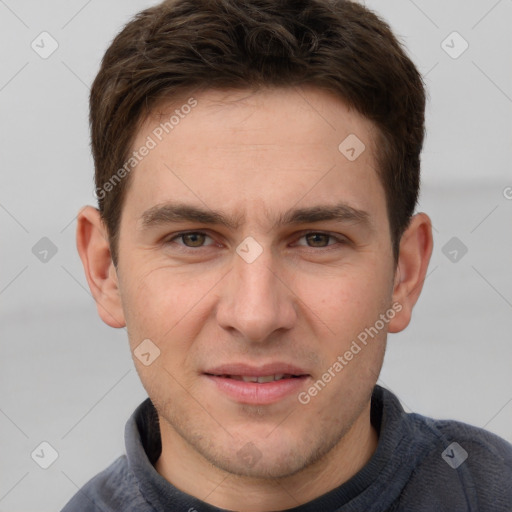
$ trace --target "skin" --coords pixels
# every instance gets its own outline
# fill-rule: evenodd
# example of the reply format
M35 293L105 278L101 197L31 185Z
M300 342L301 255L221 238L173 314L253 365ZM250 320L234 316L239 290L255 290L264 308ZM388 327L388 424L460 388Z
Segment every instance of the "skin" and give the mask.
M160 356L148 367L133 357L142 382L159 413L163 449L155 469L176 487L217 507L248 512L287 509L309 501L346 482L369 461L377 446L378 436L370 421L370 397L382 365L388 332L399 332L407 326L421 290L433 247L430 217L422 213L415 215L401 240L398 265L394 263L384 190L375 171L374 125L331 94L314 88L297 89L268 89L261 92L208 90L194 96L199 104L132 171L121 218L117 269L112 263L106 230L95 207L85 207L78 216L77 246L101 318L111 327L127 327L132 352L147 337L160 349ZM304 368L310 376L300 390L307 391L350 346L359 333L376 322L396 302L402 310L306 405L300 404L295 393L269 405L244 405L224 395L201 372L222 363L241 362L258 365L274 361L288 362ZM240 216L242 220L237 229L197 222L159 223L143 228L143 212L172 200ZM275 227L275 218L289 209L341 202L367 213L368 223L330 220ZM355 161L349 161L337 147L350 134L355 134L367 147ZM254 262L248 264L235 250L250 235L264 251ZM160 122L153 116L140 126L132 148L139 148ZM238 453L245 447L260 459L251 465ZM205 236L173 238L182 231L201 231ZM167 105L171 113L177 106ZM311 233L326 233L336 238Z

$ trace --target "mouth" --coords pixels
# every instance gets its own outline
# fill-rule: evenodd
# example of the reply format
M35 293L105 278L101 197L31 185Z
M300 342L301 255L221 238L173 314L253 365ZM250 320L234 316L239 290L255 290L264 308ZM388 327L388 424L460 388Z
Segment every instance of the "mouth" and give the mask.
M237 403L259 405L276 403L292 395L296 396L305 385L306 381L312 376L303 369L287 364L276 363L257 367L241 364L227 365L206 371L203 375L215 386L216 391L221 393Z
M221 375L209 374L205 374L213 377L217 377L237 380L239 381L257 383L265 383L279 381L284 379L299 378L305 377L305 375L301 375L283 374L284 373L261 376L232 375L225 374Z

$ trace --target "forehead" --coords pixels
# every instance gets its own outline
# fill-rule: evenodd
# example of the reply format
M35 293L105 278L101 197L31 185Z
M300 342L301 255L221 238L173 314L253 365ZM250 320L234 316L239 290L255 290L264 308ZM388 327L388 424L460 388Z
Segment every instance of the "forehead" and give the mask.
M140 216L147 208L177 198L217 209L230 206L236 207L243 216L243 205L259 204L259 212L279 212L279 207L301 202L301 206L313 206L315 202L341 199L355 208L377 212L385 206L385 195L376 171L375 150L376 129L374 125L331 93L313 88L288 88L253 91L223 91L211 90L183 97L171 103L161 103L144 122L138 131L132 148L134 152L146 146L151 146L132 173L127 198Z

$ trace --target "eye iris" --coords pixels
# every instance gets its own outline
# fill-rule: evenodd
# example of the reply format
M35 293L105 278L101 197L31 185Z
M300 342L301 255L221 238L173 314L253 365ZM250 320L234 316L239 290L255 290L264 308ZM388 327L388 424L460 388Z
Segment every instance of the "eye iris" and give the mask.
M181 235L181 238L185 245L191 247L198 247L202 246L204 242L205 234L200 232L192 232ZM304 236L312 243L314 247L318 246L322 247L327 245L326 244L331 236L323 233L310 233ZM319 243L321 245L316 245Z
M311 237L324 237L324 241L328 241L327 240L329 236L329 235L324 234L320 233L311 233L313 234L306 235L311 242Z
M185 241L188 239L192 239L192 247L199 247L204 241L204 237L205 235L201 233L189 233L182 235L182 237L183 241L188 245ZM199 237L199 240L197 240L197 237ZM196 239L194 243L194 238Z

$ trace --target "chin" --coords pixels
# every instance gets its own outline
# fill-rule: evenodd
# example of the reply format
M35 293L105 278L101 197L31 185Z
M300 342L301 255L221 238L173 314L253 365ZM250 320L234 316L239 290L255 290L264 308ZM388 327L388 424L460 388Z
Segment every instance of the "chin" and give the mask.
M283 453L277 453L274 451L271 456L262 454L255 463L240 460L240 456L236 453L233 459L229 460L219 460L214 458L210 461L219 468L231 474L242 477L254 479L279 479L289 477L303 470L307 463L301 454L296 453L291 456Z
M300 472L323 456L332 448L331 443L327 443L325 439L317 440L317 447L311 439L307 439L303 436L295 436L301 441L291 442L292 437L284 436L270 440L267 435L255 436L244 435L243 439L233 440L228 444L224 446L218 444L206 446L196 446L197 450L211 463L218 468L233 475L255 479L277 479L289 477Z

